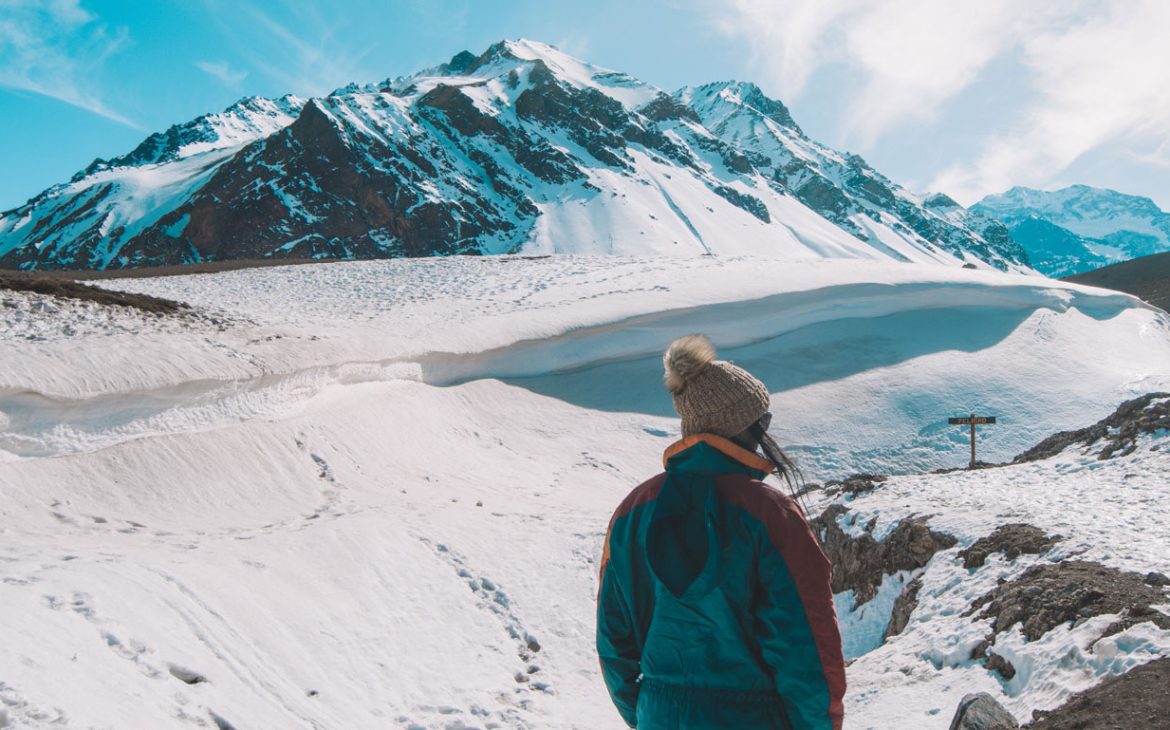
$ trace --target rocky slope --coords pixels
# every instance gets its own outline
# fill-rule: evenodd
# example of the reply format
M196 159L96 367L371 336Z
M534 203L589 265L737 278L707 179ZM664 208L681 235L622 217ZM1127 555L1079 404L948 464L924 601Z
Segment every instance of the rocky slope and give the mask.
M1076 185L1052 192L1016 187L1000 195L989 195L970 209L998 220L1008 227L1013 238L1025 248L1032 263L1037 270L1054 277L1068 276L1124 261L1170 250L1170 213L1161 210L1149 198L1123 194L1112 190Z
M228 109L153 135L125 157L96 161L73 178L0 216L0 268L99 269L251 258L342 259L516 252L765 254L790 258L847 257L1021 268L1029 260L1001 223L958 206L944 195L918 196L898 187L855 155L841 154L806 137L781 102L768 98L754 84L725 82L665 93L622 73L593 66L535 41L498 42L480 55L462 52L441 66L377 84L349 85L321 98L246 99Z
M1144 719L1165 714L1165 693L1153 689L1170 656L1170 582L1162 543L1166 530L1151 522L1152 535L1137 537L1134 510L1156 509L1163 496L1170 418L1170 393L1152 393L1122 403L1115 412L1092 426L1053 435L1009 464L972 471L910 477L859 476L827 484L822 493L828 507L815 521L834 566L834 590L846 635L871 627L869 645L855 645L852 680L882 686L888 673L896 676L886 691L913 694L917 685L936 683L943 694L960 687L988 692L986 702L1002 702L1020 721L1035 720L1035 727L1111 727L1107 718ZM988 727L961 723L962 702L952 727ZM878 717L866 717L871 727L886 727Z
M1143 257L1139 260L1128 261L1068 277L1067 280L1076 283L1112 289L1132 294L1155 306L1170 311L1170 252Z

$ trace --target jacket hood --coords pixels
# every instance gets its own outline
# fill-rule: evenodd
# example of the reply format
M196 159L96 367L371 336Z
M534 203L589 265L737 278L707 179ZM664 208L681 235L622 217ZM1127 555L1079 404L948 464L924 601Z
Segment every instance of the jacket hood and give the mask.
M697 434L686 438L668 448L664 457L667 475L657 499L646 535L646 550L648 562L654 574L675 597L697 599L709 593L721 580L720 556L722 543L728 538L722 523L720 502L716 495L715 480L718 475L738 473L762 480L770 463L726 439L709 434Z

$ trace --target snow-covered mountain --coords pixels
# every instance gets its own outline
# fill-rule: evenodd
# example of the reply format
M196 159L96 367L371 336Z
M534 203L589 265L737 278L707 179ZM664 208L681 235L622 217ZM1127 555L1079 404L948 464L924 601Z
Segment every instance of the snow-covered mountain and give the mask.
M1083 185L1075 185L1060 190L1044 191L1017 186L1002 194L987 196L970 209L1001 221L1010 228L1011 236L1025 249L1032 264L1038 271L1054 277L1061 277L1152 254L1170 251L1170 213L1161 210L1151 199Z
M1107 420L1013 466L933 475L932 469L967 463L967 432L946 418L973 412L1000 417L979 433L979 459L1006 462L1056 432L1092 425L1132 398L1170 389L1170 317L1126 295L1033 276L886 261L574 256L454 257L253 268L213 274L103 280L101 286L186 302L191 308L168 316L0 290L0 626L0 725L15 728L550 728L622 728L599 675L594 645L596 570L609 514L632 487L661 469L661 453L680 433L661 379L661 349L678 334L706 330L726 356L760 376L773 394L773 430L813 483L867 470L890 478L856 480L806 495L837 565L837 603L850 657L847 728L944 730L964 693L985 690L1021 719L1170 651L1161 575L1167 574L1170 447L1164 397L1129 418Z
M378 84L350 85L321 98L247 99L224 111L151 136L127 156L94 163L74 177L0 217L0 266L15 268L104 268L246 258L380 258L471 253L753 254L787 258L864 258L1021 268L1028 258L998 221L963 209L944 195L920 196L900 188L854 155L841 154L806 137L784 106L749 83L725 82L666 93L624 74L589 64L536 41L498 42L478 56L464 51L441 66Z

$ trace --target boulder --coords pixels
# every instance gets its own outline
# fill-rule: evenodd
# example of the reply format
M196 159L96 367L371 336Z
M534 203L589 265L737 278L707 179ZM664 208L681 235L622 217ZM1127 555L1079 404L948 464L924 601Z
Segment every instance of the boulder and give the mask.
M1018 730L1019 725L1012 715L990 695L986 693L978 693L964 696L960 702L950 726L950 730Z

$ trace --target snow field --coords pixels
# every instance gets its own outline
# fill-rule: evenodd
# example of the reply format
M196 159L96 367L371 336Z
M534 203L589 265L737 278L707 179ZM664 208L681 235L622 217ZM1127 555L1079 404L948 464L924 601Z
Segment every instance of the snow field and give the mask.
M629 489L660 470L660 453L678 433L661 379L660 350L679 333L706 330L727 356L764 378L774 394L778 436L795 450L812 482L871 467L898 473L965 463L966 431L942 425L957 410L997 408L1002 425L981 430L981 454L1004 459L1057 429L1084 426L1136 393L1170 388L1170 336L1166 316L1121 295L1041 279L916 265L705 258L672 260L561 257L370 262L244 270L212 275L106 281L101 285L187 301L207 315L184 324L65 303L33 308L0 339L0 624L11 628L0 660L0 701L13 727L206 727L216 716L238 728L620 727L597 674L593 643L596 564L608 515ZM925 728L944 727L961 694L987 688L1017 711L1053 706L1074 689L1168 649L1163 636L1138 626L1086 650L1096 623L1025 645L1006 635L995 645L1021 669L1013 687L965 658L987 626L958 616L969 602L1033 561L1072 554L1134 570L1164 570L1166 494L1155 482L1166 470L1166 452L1147 449L1110 463L1074 458L968 474L896 477L848 506L879 531L905 514L932 514L931 526L961 540L926 566L918 610L903 634L877 649L877 635L906 576L897 576L856 616L840 596L846 639L860 657L850 668L849 727L897 728L911 715ZM970 576L953 554L1005 521L1026 521L1067 537L1048 558L992 559Z
M0 674L28 707L80 727L179 726L214 712L236 726L375 727L397 726L604 727L614 721L594 672L592 606L597 556L608 510L642 474L653 472L664 439L648 435L634 417L594 415L488 380L447 390L403 381L330 388L314 397L300 416L275 422L256 420L214 431L135 440L85 455L11 463L3 475L3 621L19 633L0 662ZM171 663L208 679L190 687L171 675ZM70 694L61 694L59 666L69 667ZM610 444L614 431L628 434L624 448Z

